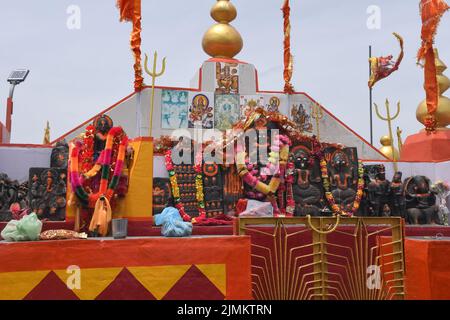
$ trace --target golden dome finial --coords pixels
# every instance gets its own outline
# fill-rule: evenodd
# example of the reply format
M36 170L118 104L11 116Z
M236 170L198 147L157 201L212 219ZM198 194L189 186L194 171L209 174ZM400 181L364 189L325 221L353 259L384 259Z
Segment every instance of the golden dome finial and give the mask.
M380 144L383 146L391 146L392 142L390 137L387 135L380 137Z
M232 21L237 17L237 11L233 4L228 0L218 0L211 10L211 16L217 23L210 28L204 35L202 45L205 52L212 57L217 58L225 58L232 59L243 49L243 41L241 36L237 30L229 24Z
M443 61L439 57L438 49L434 49L435 55L435 60L437 77L439 88L439 101L437 110L435 115L437 122L437 126L439 130L445 130L448 125L450 125L450 99L443 95L450 87L450 80L447 76L443 74L447 67ZM423 124L425 123L425 119L428 114L426 100L424 100L419 106L416 113L416 116L419 122Z
M384 154L387 158L395 160L399 160L399 151L394 147L393 149L392 144L392 139L388 136L390 135L386 135L381 137L380 142L382 146L379 150L380 152ZM393 153L394 151L394 155L393 157Z

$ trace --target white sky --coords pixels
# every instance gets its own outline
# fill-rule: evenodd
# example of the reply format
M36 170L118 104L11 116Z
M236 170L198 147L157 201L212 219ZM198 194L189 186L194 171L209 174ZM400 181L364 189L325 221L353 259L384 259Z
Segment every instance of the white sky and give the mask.
M0 118L4 123L6 99L9 88L6 79L12 69L24 67L31 69L31 74L25 83L16 88L12 138L14 143L41 143L46 120L50 121L52 139L56 138L129 94L133 91L132 55L129 49L130 24L119 24L115 0L16 0L3 3L0 14ZM373 100L382 106L388 96L393 106L401 99L403 111L395 124L403 128L405 137L420 130L422 126L415 120L415 109L424 96L422 70L415 65L415 56L420 44L420 31L419 0L291 0L292 12L292 49L295 56L295 71L293 81L296 90L308 93L360 134L369 140L368 99L368 45L373 45L373 55L398 54L398 45L392 34L394 30L405 38L405 59L399 71L376 86ZM151 53L155 49L168 60L166 73L159 81L158 85L188 87L190 80L207 56L201 49L201 40L204 33L213 22L208 13L215 0L164 0L143 0L143 52ZM238 10L238 19L232 23L244 37L244 49L236 58L254 64L259 72L260 90L282 90L282 17L280 8L284 0L232 0ZM442 21L436 43L443 61L450 65L450 12ZM366 10L370 4L381 7L381 30L369 30L366 25L368 17ZM69 30L65 24L69 16L66 11L69 5L77 5L81 10L81 30ZM375 145L380 136L387 133L386 124L375 119Z

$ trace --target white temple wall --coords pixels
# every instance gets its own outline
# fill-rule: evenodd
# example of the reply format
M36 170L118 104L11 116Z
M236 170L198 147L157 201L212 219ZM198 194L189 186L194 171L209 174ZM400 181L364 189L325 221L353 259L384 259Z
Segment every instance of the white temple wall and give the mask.
M45 168L50 167L50 162L52 147L39 147L25 146L21 147L9 146L0 146L0 173L6 173L11 180L16 180L20 183L28 181L29 175L29 169L34 167L37 168Z
M256 68L252 65L243 63L230 64L223 62L206 61L192 82L201 81L201 89L169 89L155 88L152 137L157 138L163 135L171 136L175 129L181 129L189 131L192 137L194 131L189 123L190 109L196 101L203 101L208 104L212 118L204 117L204 129L217 128L223 130L230 127L232 123L245 117L245 110L251 110L250 106L255 104L268 110L277 110L287 116L299 126L306 135L316 135L320 132L321 141L342 144L346 146L357 148L359 157L366 160L382 160L386 159L381 153L337 119L325 109L321 108L319 128L312 114L317 104L305 94L288 95L281 93L257 92ZM130 138L149 136L149 131L151 96L151 88L146 88L139 94L134 94L106 112L113 120L115 126L122 126ZM217 69L228 73L238 80L238 85L234 84L228 94L224 94L219 86L222 81L218 78ZM88 124L92 123L92 119L67 135L66 140L69 141L81 133ZM215 64L220 63L220 67Z

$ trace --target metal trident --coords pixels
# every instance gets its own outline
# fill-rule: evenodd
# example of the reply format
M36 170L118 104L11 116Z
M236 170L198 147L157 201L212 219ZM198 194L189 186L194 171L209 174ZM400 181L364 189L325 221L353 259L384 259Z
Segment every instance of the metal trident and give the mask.
M145 56L145 61L144 63L145 71L152 79L152 88L151 99L150 120L149 135L152 136L153 117L154 107L155 86L156 78L160 77L161 76L165 73L166 65L166 58L163 58L162 63L162 68L160 72L156 72L158 54L155 50L153 64L153 68L151 72L149 71L148 66L148 57L146 53Z
M321 107L317 103L313 103L312 107L311 108L311 115L313 119L315 119L316 124L317 138L320 142L320 120L323 119L323 111Z
M375 108L378 118L388 123L389 136L391 141L392 156L393 158L395 170L398 171L395 156L394 139L392 129L392 121L398 118L401 109L400 102L398 102L397 107L397 111L395 115L391 117L390 108L390 104L388 99L387 98L385 103L386 109L386 117L384 117L380 114L378 106L375 102L374 104Z

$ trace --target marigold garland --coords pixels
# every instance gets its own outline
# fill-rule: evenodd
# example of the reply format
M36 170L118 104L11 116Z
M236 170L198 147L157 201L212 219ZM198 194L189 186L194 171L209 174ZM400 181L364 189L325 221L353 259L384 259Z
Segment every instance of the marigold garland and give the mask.
M356 195L351 211L346 211L342 204L340 207L336 202L332 193L330 189L330 179L328 173L327 165L327 161L323 157L320 161L321 172L322 176L323 184L325 191L325 196L331 208L332 212L336 215L347 216L351 217L357 213L359 209L363 194L364 184L365 183L363 177L364 173L364 169L362 161L358 161L358 186Z
M173 151L169 150L165 153L165 163L167 171L168 171L170 183L172 191L172 195L174 199L175 205L175 206L178 210L180 214L180 215L184 221L189 222L191 221L191 217L186 213L183 203L181 201L180 194L180 190L179 188L175 171L175 167L173 163L172 156L172 152Z
M205 219L206 217L205 201L204 196L204 189L203 182L202 169L202 165L203 159L201 150L200 149L195 158L194 172L195 171L196 173L196 178L195 182L196 188L196 196L199 214L199 218L197 219Z
M125 156L128 143L128 138L121 127L111 128L108 134L105 148L101 153L97 162L101 167L101 174L100 187L98 193L89 193L84 189L79 168L82 149L86 153L93 148L87 148L80 142L76 143L71 153L69 173L70 180L73 190L82 204L90 208L94 208L97 200L102 197L106 197L110 201L113 196L123 170ZM116 159L112 178L110 179L110 175L112 159L112 150L114 138L120 136L121 136L121 141ZM83 168L83 163L81 167Z
M289 216L293 216L295 212L295 202L293 194L293 188L294 180L295 166L293 162L288 162L287 166L286 177L285 182L286 180L286 215Z
M89 125L86 129L83 135L83 146L80 152L79 158L80 168L81 173L84 174L90 171L92 167L94 151L93 152L95 133L95 128L93 125Z

